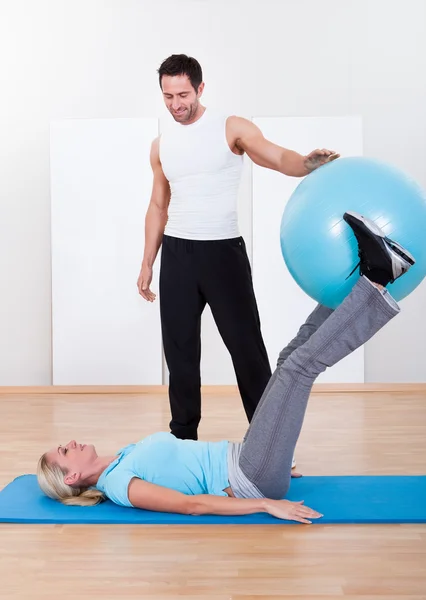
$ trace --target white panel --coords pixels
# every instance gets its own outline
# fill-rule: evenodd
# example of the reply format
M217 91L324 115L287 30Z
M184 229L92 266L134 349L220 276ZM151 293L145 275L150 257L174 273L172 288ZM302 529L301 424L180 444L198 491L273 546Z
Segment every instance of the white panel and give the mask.
M286 176L270 170L253 166L253 274L255 290L262 324L262 330L272 366L275 366L279 352L296 334L299 327L317 304L301 290L288 272L281 254L280 243L280 227L281 219L286 203L301 179ZM362 120L357 117L303 118L257 118L253 120L262 131L266 138L284 147L306 154L315 149L324 147L338 151L343 156L362 155ZM364 349L362 347L319 377L318 382L364 382Z
M151 193L152 179L149 157L151 142L158 134L158 119L61 120L51 124L52 277L53 385L109 385L162 384L162 358L159 302L147 303L138 294L136 284L144 249L144 220ZM152 286L158 289L157 275Z

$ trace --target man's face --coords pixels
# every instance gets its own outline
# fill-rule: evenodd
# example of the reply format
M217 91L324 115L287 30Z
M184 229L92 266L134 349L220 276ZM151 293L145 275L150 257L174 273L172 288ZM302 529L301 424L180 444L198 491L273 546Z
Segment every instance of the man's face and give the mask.
M204 82L199 86L198 93L196 93L187 75L171 76L164 75L161 82L164 101L167 108L176 121L183 124L188 124L192 122L197 114L199 106L199 102L204 86Z

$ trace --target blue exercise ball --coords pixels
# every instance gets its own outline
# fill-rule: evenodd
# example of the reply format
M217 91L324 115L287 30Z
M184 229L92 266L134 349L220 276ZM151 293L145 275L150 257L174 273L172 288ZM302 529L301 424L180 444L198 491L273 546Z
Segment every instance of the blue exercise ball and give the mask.
M356 240L351 229L343 219L344 212L349 210L358 212L376 222L388 236L404 246L414 256L416 263L406 274L387 287L397 301L403 299L417 287L426 275L426 197L420 187L405 174L389 165L373 159L358 157L339 158L319 168L303 179L290 198L283 213L280 232L281 248L284 260L292 276L298 284L311 298L330 308L336 308L349 293L359 277L359 268L350 278L346 279L359 260Z

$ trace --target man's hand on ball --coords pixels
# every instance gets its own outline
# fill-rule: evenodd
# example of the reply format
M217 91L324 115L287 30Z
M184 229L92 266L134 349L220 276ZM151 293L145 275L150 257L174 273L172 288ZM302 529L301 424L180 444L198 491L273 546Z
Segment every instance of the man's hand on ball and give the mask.
M340 157L340 155L334 151L325 149L316 149L306 156L304 160L304 164L307 171L311 172L319 167Z

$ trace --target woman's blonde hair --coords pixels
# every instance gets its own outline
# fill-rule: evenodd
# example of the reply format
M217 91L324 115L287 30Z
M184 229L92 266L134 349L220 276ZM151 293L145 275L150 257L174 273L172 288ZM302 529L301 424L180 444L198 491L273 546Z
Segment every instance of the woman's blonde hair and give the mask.
M85 487L71 487L64 482L64 476L66 473L55 463L49 463L45 453L39 460L37 471L37 477L40 488L47 496L66 505L81 506L94 506L106 499L101 491Z

